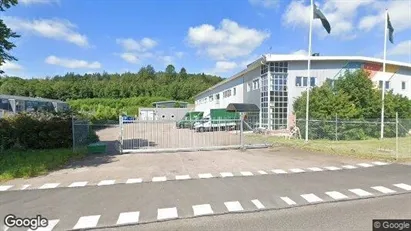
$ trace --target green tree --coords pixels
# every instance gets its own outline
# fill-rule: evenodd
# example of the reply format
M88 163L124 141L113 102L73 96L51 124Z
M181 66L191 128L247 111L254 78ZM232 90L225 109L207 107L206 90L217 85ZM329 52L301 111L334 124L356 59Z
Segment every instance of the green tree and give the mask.
M9 53L9 51L13 49L16 46L9 39L21 37L18 35L5 25L4 21L0 18L0 66L4 64L7 61L17 61L17 58L16 58ZM4 11L12 6L14 6L18 4L17 0L0 0L0 11ZM0 69L0 74L4 73L4 71Z

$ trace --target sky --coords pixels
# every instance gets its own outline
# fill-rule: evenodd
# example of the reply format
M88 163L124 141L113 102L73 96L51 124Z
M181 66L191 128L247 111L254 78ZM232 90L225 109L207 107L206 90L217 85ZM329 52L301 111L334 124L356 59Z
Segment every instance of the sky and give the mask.
M228 77L242 70L251 62L267 53L280 54L306 54L308 49L309 19L310 0L114 0L19 0L19 4L1 13L0 18L22 37L13 40L16 46L11 53L19 60L15 62L7 62L0 67L6 74L27 78L41 78L73 72L79 74L100 72L121 73L128 71L137 72L141 67L151 64L157 71L164 70L168 64L173 64L178 72L183 66L190 73L205 73ZM316 0L315 3L331 23L331 34L326 33L319 20L313 20L312 52L324 55L356 55L382 58L384 47L385 8L387 9L394 29L394 44L387 42L387 59L411 63L411 0Z

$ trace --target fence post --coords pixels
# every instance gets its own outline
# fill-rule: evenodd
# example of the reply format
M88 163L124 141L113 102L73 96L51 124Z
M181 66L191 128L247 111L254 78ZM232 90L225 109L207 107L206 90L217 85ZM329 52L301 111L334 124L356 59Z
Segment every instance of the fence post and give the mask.
M75 131L74 120L74 116L72 116L72 151L74 154L75 150Z
M244 117L243 113L241 111L240 116L240 141L241 149L244 150L244 139L243 135L244 131L243 127Z
M120 143L119 147L120 145L119 150L120 154L124 153L123 152L123 116L121 115L119 115L119 119L120 133Z
M335 117L336 121L335 119L335 140L338 141L338 117L336 113Z
M398 132L399 133L398 129L399 125L398 112L396 112L396 160L398 160L399 148L399 136Z

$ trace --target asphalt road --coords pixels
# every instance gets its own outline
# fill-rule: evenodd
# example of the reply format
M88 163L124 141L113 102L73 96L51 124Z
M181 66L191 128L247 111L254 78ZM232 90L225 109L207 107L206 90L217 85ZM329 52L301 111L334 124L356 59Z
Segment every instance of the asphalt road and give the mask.
M51 220L56 220L57 223L53 230L65 230L86 227L97 227L112 226L126 221L134 223L141 223L152 222L163 219L182 218L187 218L206 213L214 215L235 212L254 211L264 209L277 209L311 204L337 201L336 197L343 196L348 200L366 197L375 197L388 194L405 193L411 192L411 166L393 164L384 166L346 170L289 174L266 175L175 181L157 182L134 184L122 184L103 186L95 186L76 188L58 188L42 190L12 191L0 192L0 217L4 217L8 214L14 214L19 217L33 217L39 214ZM376 185L386 187L376 189ZM349 189L357 189L355 193ZM202 205L194 209L194 205Z

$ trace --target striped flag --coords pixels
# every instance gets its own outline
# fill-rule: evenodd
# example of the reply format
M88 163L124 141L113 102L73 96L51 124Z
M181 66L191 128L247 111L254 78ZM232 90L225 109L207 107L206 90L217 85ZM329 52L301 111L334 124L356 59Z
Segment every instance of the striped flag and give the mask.
M314 19L320 19L322 23L323 26L328 33L329 35L331 31L331 27L330 24L327 19L318 7L314 4L314 10L313 14Z
M387 27L389 35L389 41L393 44L394 44L393 33L394 33L394 29L391 23L390 18L388 12L387 13Z

